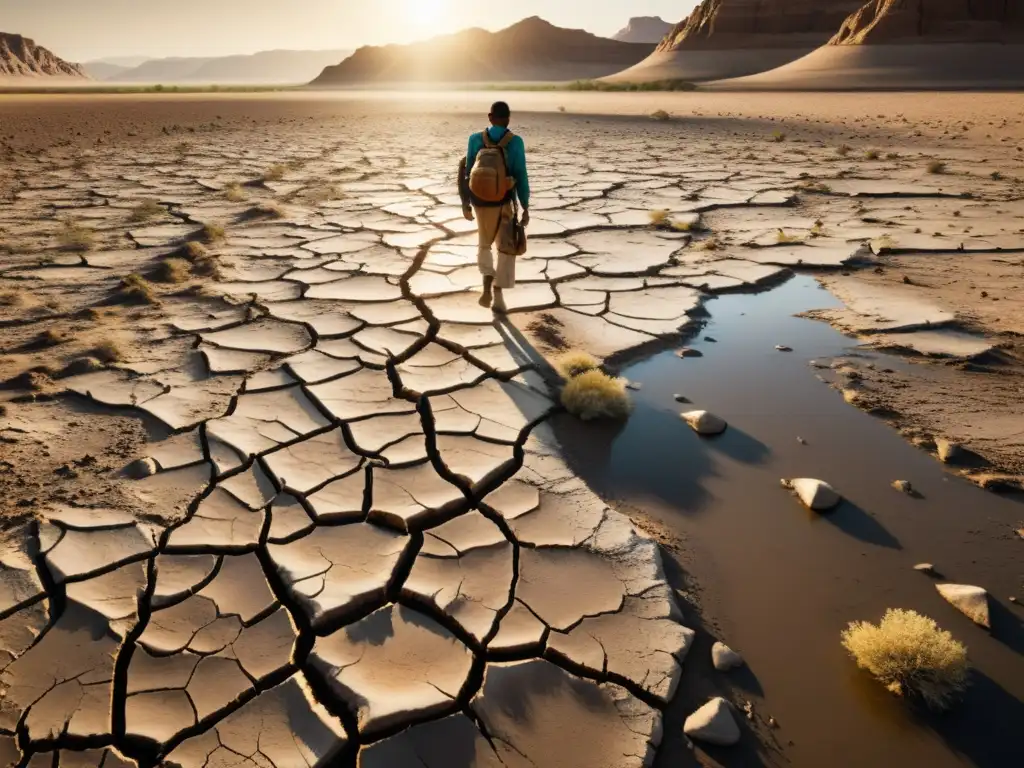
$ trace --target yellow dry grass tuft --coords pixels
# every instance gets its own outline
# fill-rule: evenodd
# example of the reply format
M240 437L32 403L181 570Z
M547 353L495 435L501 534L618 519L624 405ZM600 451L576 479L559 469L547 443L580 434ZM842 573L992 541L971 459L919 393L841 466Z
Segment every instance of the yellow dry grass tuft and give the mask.
M75 252L85 252L92 248L95 238L92 230L78 222L70 219L64 221L59 236L60 245L63 250Z
M599 361L591 355L583 351L574 350L564 353L554 360L554 367L563 378L568 380L588 371L599 368Z
M222 225L214 223L206 223L199 232L199 236L204 243L210 244L220 242L224 240L226 236L226 230Z
M933 709L946 709L967 686L968 670L966 647L954 639L950 633L939 628L934 620L910 610L889 609L877 626L867 622L853 622L842 634L842 644L860 667L867 670L894 694L917 696Z
M154 305L160 303L150 284L140 275L133 272L122 279L118 292L118 297L121 303Z
M101 343L88 353L89 355L104 364L110 364L121 360L124 356L122 350L116 342L107 340Z
M573 377L564 387L561 394L561 402L568 412L585 421L600 419L625 419L631 411L631 405L624 383L605 374L598 370L590 370Z
M659 109L652 113L651 113L650 117L655 120L660 121L667 121L671 119L671 115L664 110Z
M129 217L132 222L143 222L161 214L163 209L159 202L151 199L147 199L142 201L132 208Z
M249 198L243 189L239 184L235 183L226 187L224 191L224 196L228 201L237 203L244 202Z
M946 174L947 166L945 162L938 160L931 160L927 166L927 172L930 174Z
M264 182L269 181L281 181L284 177L288 169L288 167L282 164L274 164L264 172L262 179Z
M656 227L666 226L669 221L669 211L664 209L657 209L649 212L649 219L652 225Z
M190 277L191 271L189 262L182 258L168 257L160 261L152 271L149 276L151 280L158 282L176 284L186 282Z

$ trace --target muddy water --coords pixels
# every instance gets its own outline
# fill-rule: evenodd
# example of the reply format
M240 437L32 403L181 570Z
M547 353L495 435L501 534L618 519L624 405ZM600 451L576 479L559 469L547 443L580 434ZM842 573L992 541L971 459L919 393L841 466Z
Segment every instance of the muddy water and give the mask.
M845 404L838 393L818 380L808 362L851 352L855 343L824 324L793 317L794 313L837 303L810 278L802 276L763 294L724 296L709 303L709 323L691 344L705 356L680 360L671 349L622 370L643 388L634 394L636 413L617 434L562 419L558 431L578 470L600 493L646 516L683 541L676 580L693 579L699 586L701 609L690 613L691 624L706 628L686 663L682 691L669 713L659 767L693 764L680 735L682 719L708 696L720 692L754 703L757 716L741 746L697 755L710 765L885 766L1024 766L1024 611L1006 598L1024 599L1024 543L1013 532L1024 516L1022 503L985 492L945 471L932 457L906 443L890 426ZM956 711L941 717L918 713L857 670L839 644L840 631L852 620L878 620L887 607L913 608L932 617L967 645L975 671L970 691ZM983 586L992 593L993 629L991 636L940 599L932 579L912 569L919 562L932 562L945 580ZM821 516L805 511L779 484L780 477L819 477L833 484L849 501L835 511ZM680 411L698 407L714 412L730 422L726 435L710 440L698 437L677 417ZM743 653L749 669L726 677L712 670L708 649L716 636ZM896 479L909 480L924 498L913 499L889 487ZM676 404L673 393L685 394L694 406ZM776 343L792 346L791 353L775 351ZM766 726L769 715L780 728Z

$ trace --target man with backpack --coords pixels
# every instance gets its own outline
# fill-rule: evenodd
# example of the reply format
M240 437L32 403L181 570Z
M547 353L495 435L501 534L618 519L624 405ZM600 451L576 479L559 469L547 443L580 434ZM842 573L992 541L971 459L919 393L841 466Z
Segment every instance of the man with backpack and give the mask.
M483 277L483 292L479 303L501 314L507 310L502 292L515 287L515 257L525 252L525 235L521 230L530 224L529 207L530 192L524 141L508 129L511 118L509 104L496 101L489 114L490 128L470 136L467 155L459 165L459 189L465 218L470 221L476 220L479 234L478 266ZM498 248L497 269L492 250L495 242ZM518 204L522 206L522 220L518 220Z

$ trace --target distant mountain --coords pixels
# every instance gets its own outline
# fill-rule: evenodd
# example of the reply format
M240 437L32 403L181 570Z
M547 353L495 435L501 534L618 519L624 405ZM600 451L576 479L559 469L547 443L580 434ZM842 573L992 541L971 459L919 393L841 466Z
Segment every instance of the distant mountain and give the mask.
M91 64L99 63L115 65L126 68L134 68L153 58L149 56L122 56L118 57L106 57L86 63Z
M912 43L989 43L1024 42L1024 3L1007 0L991 0L973 3L950 0L871 0L845 21L829 43L833 45L866 45Z
M148 60L134 68L114 72L104 79L114 82L129 83L255 85L264 84L302 84L317 76L325 66L336 63L348 55L350 51L334 50L310 51L275 50L246 55L238 55L222 57L168 58Z
M19 35L0 32L0 77L39 77L86 78L80 66L63 60L47 49L37 45L34 41Z
M619 82L642 82L671 79L699 82L739 77L770 70L796 60L827 42L847 17L861 6L864 0L703 0L689 15L669 32L652 55L638 65L609 78Z
M622 42L651 44L657 45L672 31L675 25L658 17L647 16L631 18L626 26L611 38Z
M108 80L119 74L129 71L130 67L116 64L104 61L95 61L91 62L87 62L81 65L84 72L90 77L96 80Z
M338 65L326 68L311 85L323 87L379 83L561 81L602 77L638 62L653 50L653 45L626 43L599 37L585 31L559 28L537 17L531 17L496 33L476 28L414 44L363 47Z

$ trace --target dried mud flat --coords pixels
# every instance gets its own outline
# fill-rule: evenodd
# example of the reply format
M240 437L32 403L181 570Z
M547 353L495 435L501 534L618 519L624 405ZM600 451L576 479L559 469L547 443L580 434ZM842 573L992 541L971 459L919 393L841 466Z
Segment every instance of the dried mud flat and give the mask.
M533 243L509 298L510 321L498 323L476 304L475 236L461 216L450 177L473 119L370 104L227 99L188 105L171 125L174 101L124 102L134 137L117 128L117 99L83 114L84 135L53 141L43 128L28 139L14 120L2 172L1 399L3 545L0 574L0 756L19 765L495 765L623 766L651 764L693 635L669 586L657 544L572 475L548 421L557 408L544 356L570 346L618 360L673 342L717 293L766 290L798 270L816 273L847 305L821 317L875 345L916 350L915 363L899 373L834 366L852 403L879 411L922 440L944 435L964 441L1011 483L1021 474L1018 430L975 429L964 400L1002 426L1019 417L1022 250L1019 161L986 139L934 139L898 129L711 117L664 122L533 114L522 121L534 158ZM34 105L20 119L57 127L61 112ZM662 210L671 226L651 227L650 211Z

